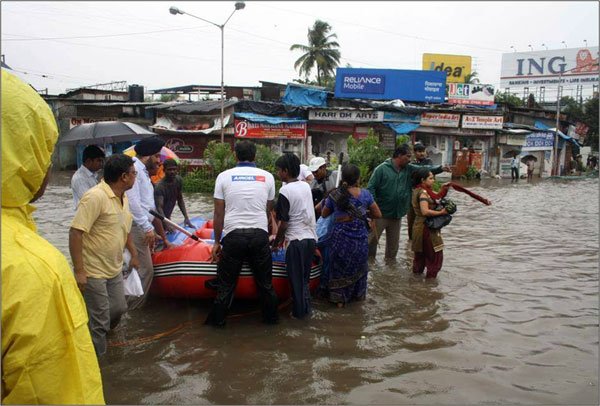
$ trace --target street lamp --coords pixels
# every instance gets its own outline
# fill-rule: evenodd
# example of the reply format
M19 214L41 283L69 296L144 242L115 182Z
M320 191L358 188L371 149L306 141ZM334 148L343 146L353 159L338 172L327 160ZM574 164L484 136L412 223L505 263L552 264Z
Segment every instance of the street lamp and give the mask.
M561 42L565 47L566 49L567 47L567 45L565 41L561 41Z
M514 46L512 45L509 47L514 51L512 52L516 52L516 50Z
M546 50L548 50L548 48L544 42L543 44L540 45L544 47L545 47Z
M224 102L225 98L224 91L224 28L227 23L233 15L237 10L241 10L245 8L245 4L243 1L235 2L235 7L233 11L223 24L220 25L213 22L205 19L186 12L175 7L170 7L169 12L174 15L181 14L185 14L213 25L217 27L221 30L221 142L224 143Z
M528 47L529 47L532 52L533 50L533 49L532 45L529 44Z
M586 49L588 47L587 40L585 39L583 41L585 44Z

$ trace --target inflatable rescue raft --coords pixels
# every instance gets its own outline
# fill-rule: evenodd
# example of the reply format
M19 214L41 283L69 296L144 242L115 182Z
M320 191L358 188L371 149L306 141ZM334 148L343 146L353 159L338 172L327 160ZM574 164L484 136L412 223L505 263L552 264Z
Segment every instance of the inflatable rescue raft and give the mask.
M211 252L214 241L213 222L197 217L190 220L195 228L184 227L190 232L196 235L202 241L196 241L179 231L167 234L167 238L175 247L165 250L155 252L152 257L154 268L154 277L151 288L151 293L157 296L169 298L190 298L194 299L211 298L215 296L216 290L209 285L214 284L217 274L217 263L211 263ZM291 296L290 288L285 267L285 250L280 250L273 253L272 283L280 300L285 300ZM245 263L242 268L235 291L235 299L258 299L258 292L249 266ZM318 287L321 270L321 259L317 252L312 265L309 285L311 292Z

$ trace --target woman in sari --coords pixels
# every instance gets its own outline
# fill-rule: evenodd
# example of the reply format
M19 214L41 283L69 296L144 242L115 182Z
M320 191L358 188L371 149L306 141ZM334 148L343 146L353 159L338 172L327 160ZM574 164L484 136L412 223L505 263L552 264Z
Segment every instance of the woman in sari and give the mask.
M367 219L367 212L372 219L381 217L381 212L369 191L359 187L360 171L355 165L348 164L343 167L341 175L341 186L330 193L326 200L321 216L325 218L333 214L334 218L333 230L330 239L329 261L330 277L328 285L329 291L329 300L341 307L353 300L360 301L365 299L367 287L368 263L368 245L369 223Z
M413 186L412 205L416 215L413 227L413 231L412 248L414 252L413 269L413 273L421 275L427 267L426 278L435 278L442 267L443 261L443 250L444 246L440 230L436 230L430 229L424 224L427 217L447 214L446 208L439 210L435 210L436 204L433 195L432 186L435 180L433 174L426 169L418 169L413 176Z

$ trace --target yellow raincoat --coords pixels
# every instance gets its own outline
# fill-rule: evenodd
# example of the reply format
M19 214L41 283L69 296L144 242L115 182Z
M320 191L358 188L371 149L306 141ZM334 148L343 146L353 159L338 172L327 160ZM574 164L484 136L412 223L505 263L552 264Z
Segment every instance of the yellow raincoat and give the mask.
M100 371L87 325L88 319L85 305L66 258L54 247L38 235L31 214L34 208L28 204L43 183L58 134L55 120L47 104L31 87L2 69L2 200L1 227L2 315L2 373L1 400L3 404L104 404Z

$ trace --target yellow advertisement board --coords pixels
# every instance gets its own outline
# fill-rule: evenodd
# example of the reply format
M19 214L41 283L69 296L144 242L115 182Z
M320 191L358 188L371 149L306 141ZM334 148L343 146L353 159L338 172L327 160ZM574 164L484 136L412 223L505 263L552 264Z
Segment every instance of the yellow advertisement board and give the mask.
M443 54L437 54L423 53L423 70L430 70L443 71L447 73L447 83L465 83L465 77L471 73L471 64L472 60L471 56Z

